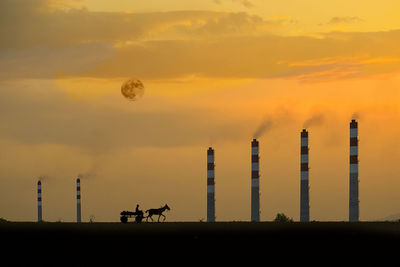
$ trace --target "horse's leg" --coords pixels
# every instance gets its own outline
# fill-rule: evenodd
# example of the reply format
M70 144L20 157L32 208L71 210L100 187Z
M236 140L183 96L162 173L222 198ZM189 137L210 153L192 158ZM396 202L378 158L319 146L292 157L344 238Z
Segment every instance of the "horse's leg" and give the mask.
M152 219L152 215L150 212L146 218L146 222L148 222L148 218L151 218L149 219L154 220Z
M162 214L160 214L164 217L163 222L164 222L166 218L166 216Z

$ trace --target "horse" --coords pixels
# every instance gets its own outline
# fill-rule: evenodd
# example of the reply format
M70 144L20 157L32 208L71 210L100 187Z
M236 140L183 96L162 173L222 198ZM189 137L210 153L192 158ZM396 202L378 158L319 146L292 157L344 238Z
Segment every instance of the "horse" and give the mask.
M159 215L158 219L158 223L161 216L165 217L164 218L163 222L164 220L165 222L166 216L162 214L165 210L170 210L169 206L166 204L165 206L157 209L152 209L146 210L146 213L148 213L148 217L147 215L146 220L147 223L149 216L152 221L153 221L152 216L153 215Z

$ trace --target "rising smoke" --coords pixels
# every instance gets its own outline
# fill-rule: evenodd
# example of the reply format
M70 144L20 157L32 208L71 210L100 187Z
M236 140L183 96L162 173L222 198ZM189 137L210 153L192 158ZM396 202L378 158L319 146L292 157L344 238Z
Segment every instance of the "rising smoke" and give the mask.
M96 176L96 173L92 172L88 172L86 173L82 173L78 174L78 177L76 178L83 179L87 179L92 178Z
M354 119L355 120L359 120L361 117L361 113L359 112L354 112L351 117L352 121Z
M41 175L39 176L38 176L37 180L39 181L40 179L41 182L48 181L50 177L47 175Z
M257 139L258 138L272 130L287 124L291 122L293 122L294 117L293 115L287 108L283 107L278 107L275 111L270 114L265 115L263 119L257 128L253 135L253 138Z
M325 118L324 114L320 113L316 114L315 114L309 118L304 122L303 127L304 128L306 129L312 126L319 126L323 124L325 120Z
M109 159L105 156L101 155L96 155L98 156L93 156L92 161L92 162L86 170L85 172L81 172L78 174L78 178L80 179L84 179L86 180L100 177L102 173L103 169L106 164L108 160Z
M273 124L273 120L271 118L267 117L268 118L264 118L264 119L261 124L260 124L256 130L253 135L253 138L257 139L263 135L263 134L267 132L272 128Z

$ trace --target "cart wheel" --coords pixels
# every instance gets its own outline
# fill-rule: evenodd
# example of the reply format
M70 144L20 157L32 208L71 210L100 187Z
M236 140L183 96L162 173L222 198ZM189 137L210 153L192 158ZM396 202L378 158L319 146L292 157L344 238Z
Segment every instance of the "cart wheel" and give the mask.
M143 218L143 216L139 216L141 215L137 216L136 216L135 220L137 223L141 223Z
M122 223L127 223L128 219L126 216L121 216L120 220L121 220Z

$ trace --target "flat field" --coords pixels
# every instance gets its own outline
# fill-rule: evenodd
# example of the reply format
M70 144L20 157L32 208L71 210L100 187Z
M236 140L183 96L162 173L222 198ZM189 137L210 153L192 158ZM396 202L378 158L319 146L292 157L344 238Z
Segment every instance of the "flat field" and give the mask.
M264 222L257 223L243 222L220 222L212 223L198 222L130 223L61 223L9 222L0 224L0 240L6 247L2 249L4 253L24 252L20 255L41 255L45 259L54 254L59 258L82 260L97 266L106 259L126 265L123 262L135 262L145 255L155 255L150 261L179 258L190 255L195 258L194 264L211 256L215 259L245 259L249 261L257 259L279 260L286 261L304 258L310 261L324 255L325 260L333 261L342 259L347 261L365 259L372 256L378 261L387 259L400 254L400 222L361 222L357 223L339 222L282 223ZM20 260L26 260L23 256Z

